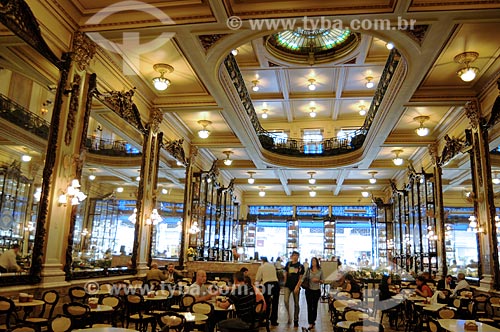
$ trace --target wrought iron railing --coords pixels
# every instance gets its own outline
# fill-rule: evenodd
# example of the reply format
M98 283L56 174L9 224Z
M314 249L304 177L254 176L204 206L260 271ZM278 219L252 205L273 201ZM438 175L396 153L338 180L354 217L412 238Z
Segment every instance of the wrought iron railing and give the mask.
M5 119L19 127L24 129L32 133L41 138L47 140L49 135L50 123L43 119L37 115L31 112L24 107L13 101L4 95L0 93L0 117Z
M91 136L88 136L85 145L89 153L111 156L141 156L141 151L140 151L126 141L122 140L117 140L103 139Z
M301 138L283 138L264 129L260 123L244 81L234 56L230 53L226 58L224 63L245 110L255 130L264 149L280 154L312 157L313 156L328 156L341 154L351 152L361 147L371 126L395 71L400 60L400 54L394 48L389 56L382 74L371 104L366 116L363 126L352 132L347 136L341 138L337 137L325 138L320 141L305 140Z

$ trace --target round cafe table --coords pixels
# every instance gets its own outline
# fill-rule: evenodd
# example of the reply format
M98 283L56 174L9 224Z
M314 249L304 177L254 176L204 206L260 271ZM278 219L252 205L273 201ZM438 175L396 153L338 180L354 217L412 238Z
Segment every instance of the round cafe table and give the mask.
M438 322L441 326L443 328L448 331L453 332L468 332L468 330L465 330L464 327L465 322L467 322L466 320L450 319L439 319ZM494 327L480 322L474 322L476 323L478 327L477 332L500 332L500 329Z
M23 320L26 320L31 312L33 311L36 306L40 306L44 304L44 301L40 300L35 300L28 302L19 302L19 300L13 300L14 304L16 308L20 308L24 311Z

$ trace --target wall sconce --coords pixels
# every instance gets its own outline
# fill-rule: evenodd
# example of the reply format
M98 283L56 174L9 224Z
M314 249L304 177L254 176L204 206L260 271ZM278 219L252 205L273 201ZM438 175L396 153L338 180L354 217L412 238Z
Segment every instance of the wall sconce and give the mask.
M317 114L315 111L315 107L310 107L310 111L309 115L311 118L315 118Z
M315 190L315 187L314 186L310 186L309 196L312 197L316 197L316 193L317 194Z
M268 117L268 109L262 109L262 115L261 115L263 119L267 119Z
M259 91L259 89L260 89L258 85L261 82L258 80L254 80L252 81L253 87L252 85L252 90L255 92Z
M230 155L234 152L230 151L222 151L224 152L222 153L226 155L226 159L224 159L224 165L229 166L231 166L233 161L233 160L230 159Z
M475 79L476 75L480 70L476 67L470 67L470 63L474 62L478 57L480 53L474 52L464 52L459 54L454 57L454 61L460 64L464 64L466 67L461 69L457 71L457 75L465 82L469 82Z
M261 197L265 197L266 195L265 188L266 187L263 186L259 187L259 196Z
M163 221L163 219L159 214L157 208L153 209L151 214L149 218L146 219L145 224L148 225L156 225L161 222Z
M48 107L52 104L52 101L48 99L45 101L44 101L40 110L41 115L43 116L47 115L49 111Z
M199 120L198 123L199 124L204 128L198 131L198 136L203 139L205 139L209 137L210 133L210 131L206 129L207 126L212 124L212 122L208 120Z
M253 171L248 171L247 174L249 174L249 178L247 180L249 185L250 184L254 184L255 180L253 177L253 175L256 173Z
M360 105L358 106L359 110L359 115L361 116L365 116L366 114L366 106L362 104L363 105Z
M474 216L470 216L469 219L469 224L468 231L476 233L482 233L484 232L484 228L481 226L480 226L478 221L476 217Z
M376 171L369 171L371 172L367 172L371 175L371 179L370 177L369 182L371 184L375 184L377 182L377 178L376 180L375 175L379 173Z
M189 230L188 229L189 234L194 234L192 235L199 233L201 231L198 225L197 221L194 221Z
M365 78L367 82L365 84L366 88L369 88L370 89L374 87L374 82L372 82L373 78L372 76L369 76L365 77Z
M424 127L424 122L429 120L431 118L428 116L418 116L413 119L413 120L419 122L420 124L420 126L414 131L418 134L417 135L422 137L428 135L430 130L426 127Z
M308 79L309 85L308 83L308 88L311 92L312 91L316 90L316 82L315 84L316 80L312 78L310 79Z
M317 173L313 171L307 172L307 174L311 176L310 177L308 180L308 183L312 185L316 183L316 178L315 180L314 175Z
M171 84L171 81L164 77L165 73L170 73L174 71L173 67L167 64L161 63L157 64L156 63L153 67L154 70L160 73L160 76L152 79L153 84L155 88L159 91L163 91L167 89Z
M399 149L394 150L390 151L395 154L395 158L392 159L393 162L395 166L399 166L403 165L404 161L401 157L398 156L402 153L403 153L403 150Z
M79 180L77 179L72 180L70 187L69 185L66 192L66 193L61 194L58 199L59 206L60 205L66 205L68 201L68 199L70 199L71 205L77 205L81 202L85 200L87 197L79 188L80 188Z

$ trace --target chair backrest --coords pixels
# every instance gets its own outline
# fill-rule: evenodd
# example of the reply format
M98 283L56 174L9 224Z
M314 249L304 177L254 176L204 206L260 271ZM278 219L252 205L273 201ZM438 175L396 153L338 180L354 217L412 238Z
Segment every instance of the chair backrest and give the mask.
M149 286L149 291L154 291L158 290L161 284L161 281L156 279L150 279L152 280L148 280L147 283Z
M122 305L121 299L119 297L109 295L111 296L106 296L101 299L101 302L103 305L107 305L113 307L114 310L119 309Z
M17 325L17 326L10 330L8 331L13 332L37 332L35 328L32 326L26 325L20 324L22 325Z
M66 332L71 331L72 327L72 323L70 318L66 316L60 315L58 315L49 322L49 324L48 328L50 332Z
M191 307L191 311L194 313L198 313L206 315L210 317L212 314L214 310L214 308L212 304L208 302L204 301L200 301L200 302L193 303Z
M443 330L438 322L431 318L427 323L427 331L430 332L439 332Z
M86 291L86 289L80 286L76 286L69 288L68 293L71 302L76 302L85 303L86 300L88 296L88 294Z
M162 331L168 331L172 329L179 332L183 331L185 323L185 317L175 312L169 311L168 311L163 314L157 317L157 322L160 327Z
M189 294L184 294L181 300L180 306L182 310L189 310L191 306L195 301L195 297L193 295Z
M126 302L127 314L130 315L134 314L138 314L141 319L142 319L142 315L146 308L145 307L145 301L143 296L139 294L130 294L126 296Z
M158 296L163 296L168 297L170 296L170 292L169 291L164 289L159 289L161 290L158 290L154 293Z
M10 299L6 297L0 296L0 317L4 318L6 326L9 330L11 318L15 309L15 305L13 301Z
M43 306L40 313L39 317L43 317L48 319L49 320L52 318L55 308L59 300L59 295L57 291L53 290L50 290L43 293L42 298L44 302ZM45 315L47 311L47 316L45 316Z
M362 317L364 313L360 311L356 310L349 309L349 310L344 311L344 320L349 321L358 321Z
M99 290L101 291L105 291L109 293L110 295L113 290L113 285L110 283L101 283L103 284L99 284Z
M144 283L145 282L141 279L135 279L131 281L131 285L134 286L142 286Z
M351 293L350 293L346 291L341 291L343 292L339 292L334 296L337 298L351 298Z
M450 308L444 307L445 308L441 308L438 312L438 315L440 319L454 319L457 311Z

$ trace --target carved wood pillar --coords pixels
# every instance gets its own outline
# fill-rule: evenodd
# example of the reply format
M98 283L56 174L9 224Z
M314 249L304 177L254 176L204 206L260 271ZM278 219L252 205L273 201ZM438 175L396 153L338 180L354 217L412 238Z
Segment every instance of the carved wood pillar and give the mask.
M154 208L156 208L158 171L160 152L163 137L163 133L159 131L159 126L163 118L162 112L157 109L150 110L150 121L147 126L144 134L143 151L137 201L137 210L136 235L132 260L135 261L139 274L141 270L146 270L151 262L152 225L151 214Z
M496 229L494 220L495 214L494 197L492 184L488 134L488 127L486 121L482 116L477 101L470 101L465 106L466 114L470 121L471 129L466 129L466 134L467 142L470 147L470 159L471 165L474 209L478 224L482 231L477 233L478 243L480 287L486 289L493 289L499 286L499 267Z
M183 213L183 219L181 233L181 241L179 259L179 265L185 265L186 252L188 245L189 241L188 241L190 234L188 233L191 223L191 216L193 193L192 188L193 176L193 172L195 161L197 154L197 147L192 146L190 150L190 156L187 164L185 177L184 200L183 204L184 208Z
M445 225L446 221L444 215L443 191L442 180L442 166L438 152L437 144L435 143L428 147L434 167L433 168L433 173L435 193L435 209L436 229L436 233L438 237L437 246L437 252L438 266L437 277L446 276L448 272L447 269L446 244L445 231Z

